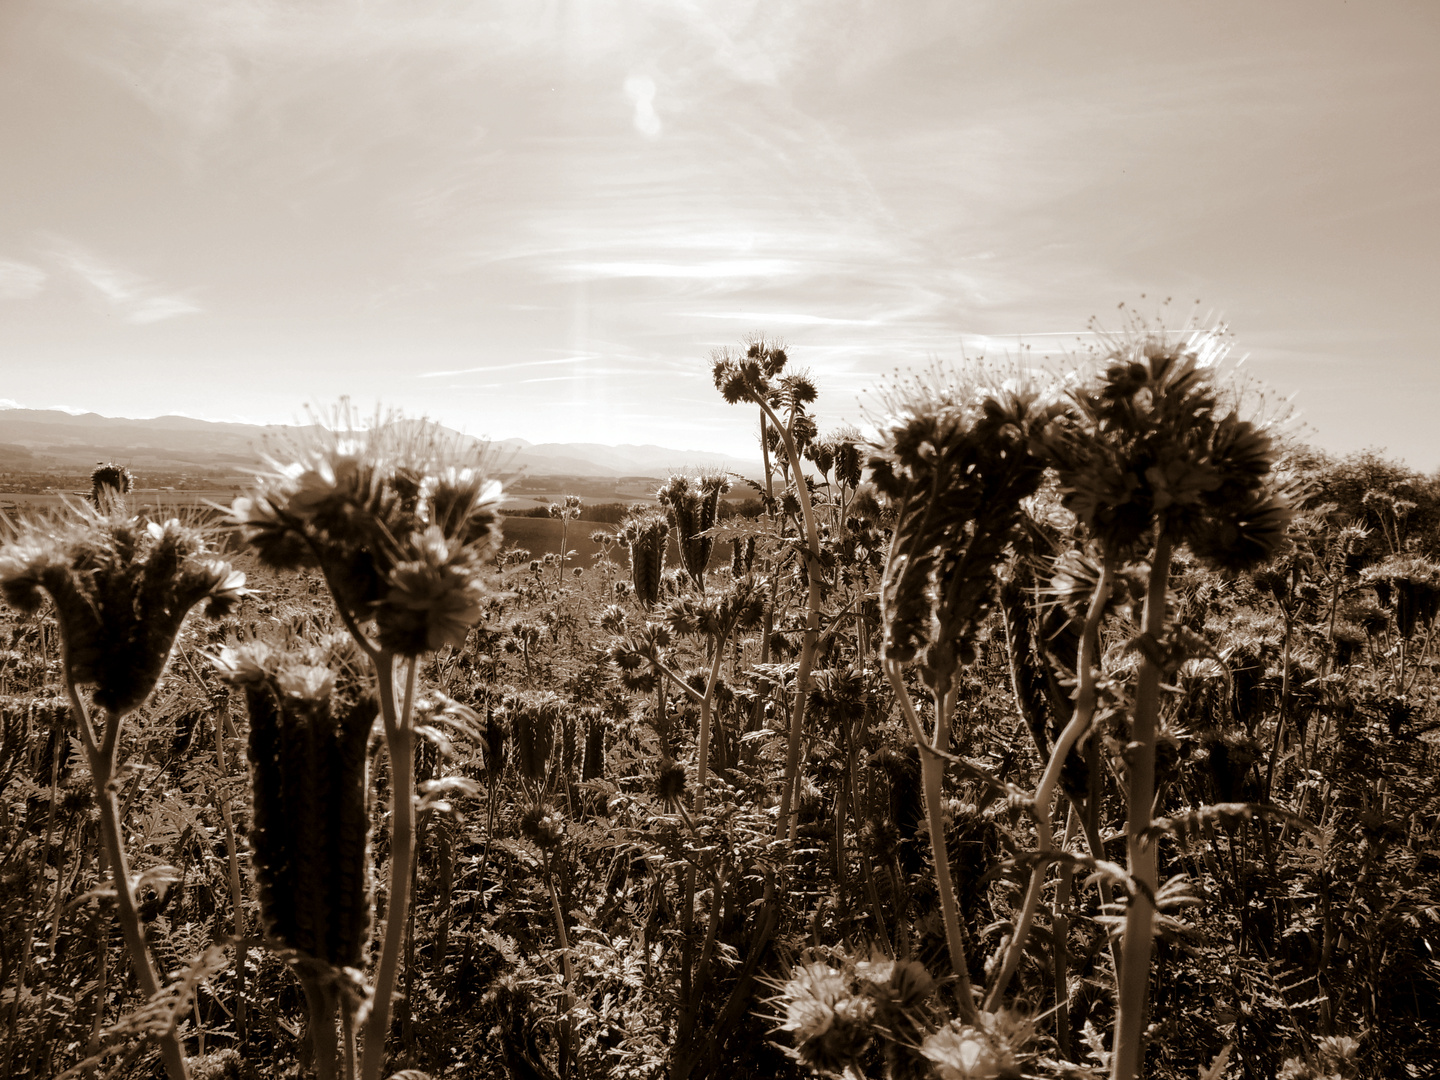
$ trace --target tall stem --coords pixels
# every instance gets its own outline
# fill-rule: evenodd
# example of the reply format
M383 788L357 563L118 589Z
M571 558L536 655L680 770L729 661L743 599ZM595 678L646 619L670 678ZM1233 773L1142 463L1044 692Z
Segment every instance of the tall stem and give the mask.
M800 742L809 694L809 685L819 633L819 617L821 604L820 555L819 535L797 445L788 427L780 422L764 398L759 398L760 407L780 434L795 482L807 544L806 568L808 585L806 626L797 671L780 804L777 819L777 838L792 838L799 820L790 819L798 770Z
M410 900L411 867L415 848L415 821L413 765L414 735L411 725L417 666L415 658L406 659L406 686L403 706L397 716L394 681L394 656L387 651L382 653L375 666L392 776L391 851L385 933L380 962L377 968L373 1008L367 1024L362 1063L362 1080L380 1080L385 1058L385 1047L391 1016L392 1002L406 931Z
M122 717L108 714L103 741L97 741L92 720L72 681L66 677L67 692L76 714L92 775L96 798L100 809L100 835L114 881L118 917L140 990L147 999L154 998L162 989L152 963L141 925L135 896L130 878L119 809L113 784L118 736ZM169 1080L189 1080L184 1052L173 1026L157 1037ZM67 654L63 669L70 671Z
M936 696L936 737L933 743L927 740L903 680L903 667L898 663L891 661L885 664L886 672L920 752L923 791L938 893L952 967L956 978L955 993L962 1016L969 1022L976 1023L979 1019L969 974L968 962L949 863L943 825L942 782L946 761L935 750L939 750L943 735L948 743L949 708L953 703L953 695Z
M1155 793L1156 738L1162 673L1159 664L1145 652L1137 682L1129 755L1127 850L1129 873L1142 888L1131 897L1127 908L1121 956L1112 1080L1133 1080L1140 1075L1143 1059L1143 1038L1153 940L1155 910L1151 899L1157 887L1155 845L1144 836L1151 823ZM1145 604L1142 633L1147 642L1157 645L1164 631L1167 587L1172 544L1161 525L1157 532Z
M216 795L225 831L225 840L232 902L235 945L235 1008L234 1015L238 1042L243 1046L247 1039L247 1013L245 993L245 968L247 957L247 946L245 936L244 899L236 836L228 797L221 791ZM222 777L229 774L224 743L225 718L219 717L215 725L217 766Z

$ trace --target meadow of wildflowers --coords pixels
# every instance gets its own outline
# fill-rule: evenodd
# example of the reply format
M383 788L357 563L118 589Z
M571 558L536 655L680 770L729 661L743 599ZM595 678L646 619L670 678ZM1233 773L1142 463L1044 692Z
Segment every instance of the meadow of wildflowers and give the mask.
M4 526L0 571L0 1075L19 1077L619 1078L624 1077L1427 1077L1440 1066L1426 1023L1440 1012L1435 633L1440 610L1440 483L1368 454L1336 462L1306 448L1238 393L1214 336L1169 337L1133 326L1070 378L993 379L979 366L894 382L872 433L819 431L811 411L821 389L776 342L758 339L713 357L717 401L759 413L764 476L672 475L649 503L597 529L577 495L555 504L561 550L536 558L505 540L500 488L482 451L422 421L338 410L304 442L274 452L245 495L203 521L133 512L127 469L97 468L89 501ZM722 516L718 501L736 485L756 495L751 516Z

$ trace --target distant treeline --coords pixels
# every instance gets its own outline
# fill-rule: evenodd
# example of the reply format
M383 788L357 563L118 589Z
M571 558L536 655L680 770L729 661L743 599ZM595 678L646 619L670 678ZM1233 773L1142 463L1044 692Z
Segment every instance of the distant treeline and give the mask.
M654 504L644 504L616 502L582 504L578 521L615 525L619 525L634 507ZM718 516L722 519L737 517L756 518L764 511L759 497L741 500L721 500L718 507ZM505 516L511 518L548 518L552 516L550 507L543 505L535 507L505 512Z

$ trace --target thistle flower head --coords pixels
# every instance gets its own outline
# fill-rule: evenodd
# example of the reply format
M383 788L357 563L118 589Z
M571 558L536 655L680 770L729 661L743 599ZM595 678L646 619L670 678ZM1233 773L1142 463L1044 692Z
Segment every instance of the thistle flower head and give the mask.
M779 1030L789 1032L796 1046L788 1052L804 1065L827 1074L840 1074L857 1062L869 1047L874 1033L875 1006L870 998L853 990L845 973L822 961L814 961L796 966L789 980L782 984L776 1003L784 1011Z
M655 797L666 807L672 810L683 799L686 787L686 776L683 766L669 757L663 757L659 763L654 782Z
M771 399L774 388L772 383L783 371L788 358L784 348L777 343L758 338L749 341L743 355L733 354L729 349L716 351L712 357L712 377L715 385L730 405L744 401L754 402Z
M114 463L100 463L91 473L92 490L91 495L92 505L102 513L123 512L124 498L133 488L133 478L127 466Z
M498 546L500 485L483 477L478 453L427 422L390 417L362 425L347 407L341 407L329 428L319 427L309 442L280 455L248 496L235 500L230 515L265 564L282 569L319 566L339 606L358 626L374 621L381 648L411 656L460 642L481 611L481 565Z
M93 686L95 704L116 715L128 713L144 701L156 685L186 614L199 604L209 617L225 616L245 593L244 576L222 561L208 556L204 534L174 519L161 523L97 512L81 506L76 517L59 526L29 525L15 541L0 549L0 595L21 612L34 613L47 595L52 600L66 649L66 677L76 686Z

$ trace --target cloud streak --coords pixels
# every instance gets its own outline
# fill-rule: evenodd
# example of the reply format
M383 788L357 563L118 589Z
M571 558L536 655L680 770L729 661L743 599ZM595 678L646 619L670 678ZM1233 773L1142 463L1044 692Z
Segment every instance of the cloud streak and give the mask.
M27 300L38 296L44 288L48 277L44 270L26 263L0 258L0 300Z
M143 276L108 262L87 249L67 241L58 241L51 247L51 258L75 280L85 286L125 322L137 325L147 325L186 315L199 313L203 309L184 295L169 293Z

